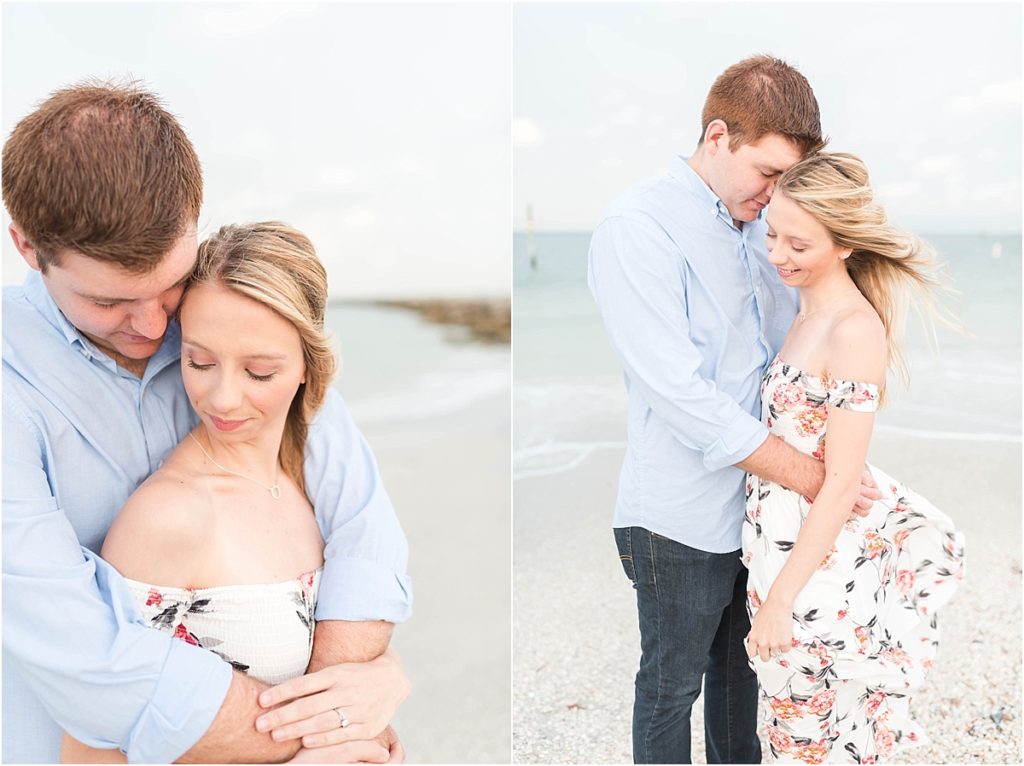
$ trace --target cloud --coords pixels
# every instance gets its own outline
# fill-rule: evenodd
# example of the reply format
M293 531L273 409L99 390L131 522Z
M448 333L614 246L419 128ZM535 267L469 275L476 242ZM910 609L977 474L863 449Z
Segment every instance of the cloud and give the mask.
M352 230L362 230L372 228L377 224L377 217L371 209L364 207L352 207L344 212L340 218L340 222L343 227Z
M538 123L531 119L527 118L518 118L513 121L512 131L513 137L513 144L517 147L535 147L543 144L545 140L545 135Z
M964 161L961 156L946 154L948 155L936 155L922 158L914 166L914 171L916 175L926 178L946 177L962 168Z
M610 121L614 124L628 126L634 125L639 122L643 112L640 106L632 103L621 108L612 116Z
M913 200L918 198L924 193L924 188L921 183L914 181L906 182L895 182L884 184L878 187L877 192L878 196L886 204L896 203L906 200Z
M1021 91L1022 85L1020 79L995 83L988 83L975 92L966 93L955 98L949 103L952 110L959 112L977 112L987 109L994 109L998 110L1019 108L1021 104Z

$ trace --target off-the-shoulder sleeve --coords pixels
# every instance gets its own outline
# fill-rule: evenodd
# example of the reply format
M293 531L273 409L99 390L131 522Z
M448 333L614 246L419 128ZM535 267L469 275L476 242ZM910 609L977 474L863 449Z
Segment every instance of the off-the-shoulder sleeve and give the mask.
M878 408L879 388L876 384L833 379L827 379L827 402L829 406L859 412L874 412Z

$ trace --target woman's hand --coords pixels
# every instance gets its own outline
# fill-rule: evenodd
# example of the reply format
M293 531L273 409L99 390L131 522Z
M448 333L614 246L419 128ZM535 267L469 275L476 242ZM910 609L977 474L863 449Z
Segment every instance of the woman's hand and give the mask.
M783 603L769 595L756 614L747 637L747 653L752 659L756 654L765 662L777 654L788 652L792 647L793 628L792 605Z
M286 681L263 692L258 699L262 707L281 706L262 715L255 721L258 731L270 731L273 739L279 741L301 738L304 748L319 748L355 740L372 740L384 731L399 705L409 696L410 685L396 653L390 648L379 657L371 661L333 665L316 672Z

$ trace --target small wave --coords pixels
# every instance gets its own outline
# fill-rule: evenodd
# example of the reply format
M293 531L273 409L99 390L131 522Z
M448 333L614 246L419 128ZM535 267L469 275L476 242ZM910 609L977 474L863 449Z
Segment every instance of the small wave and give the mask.
M514 451L514 480L557 474L572 470L582 464L593 452L603 449L625 449L627 445L624 441L603 441L599 442L548 442ZM531 462L543 463L534 467L529 466ZM563 459L555 461L551 459L559 456Z
M415 377L411 389L379 394L360 399L348 399L348 405L359 423L386 423L398 421L427 419L451 414L467 408L478 402L503 394L507 396L510 385L510 378L507 371L487 371L465 374L426 374Z

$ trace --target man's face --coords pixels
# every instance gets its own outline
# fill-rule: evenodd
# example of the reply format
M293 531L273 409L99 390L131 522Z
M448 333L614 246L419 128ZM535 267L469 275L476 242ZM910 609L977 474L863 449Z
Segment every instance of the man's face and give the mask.
M794 143L778 134L769 134L752 143L743 144L735 151L730 151L729 137L726 132L715 144L709 154L710 161L707 166L709 186L723 202L735 221L747 222L755 220L761 210L767 206L774 191L775 184L782 173L801 159L801 153Z
M106 354L136 360L149 359L158 349L164 336L169 318L174 315L182 295L184 284L194 268L197 251L197 236L193 231L180 238L152 272L140 275L130 273L110 263L102 262L72 251L64 252L59 265L50 265L43 278L50 295L67 319Z

